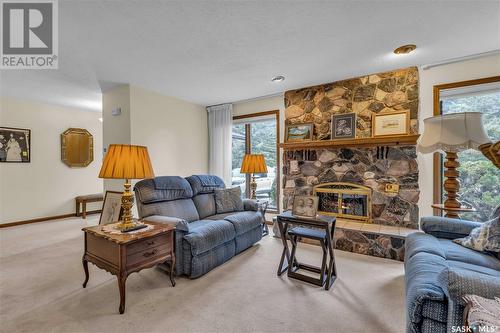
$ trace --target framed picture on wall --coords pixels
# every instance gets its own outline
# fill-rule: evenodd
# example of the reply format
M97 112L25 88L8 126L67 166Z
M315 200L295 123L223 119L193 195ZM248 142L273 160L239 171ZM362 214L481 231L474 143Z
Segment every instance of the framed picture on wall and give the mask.
M332 115L331 128L331 139L354 139L356 132L356 113L347 113L345 114L340 114Z
M27 129L14 128L4 127L0 127L0 162L9 163L30 163L30 158L31 130Z
M117 222L121 220L123 214L123 210L121 204L122 192L110 191L106 191L99 222L99 225L104 225Z
M373 114L372 123L372 136L374 137L406 135L409 134L410 128L410 116L409 111L405 110L406 111L400 111L387 113L383 113Z
M311 141L313 136L313 123L302 123L300 124L286 125L285 132L285 142Z

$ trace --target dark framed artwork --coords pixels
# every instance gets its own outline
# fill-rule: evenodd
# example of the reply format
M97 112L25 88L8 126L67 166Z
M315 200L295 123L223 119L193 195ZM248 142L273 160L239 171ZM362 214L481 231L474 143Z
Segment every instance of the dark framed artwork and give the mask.
M331 124L332 130L332 134L331 139L354 139L356 132L356 113L347 113L343 114L332 115L332 126Z
M0 162L5 163L29 163L30 161L31 130L27 129L14 128L4 127L0 127Z
M120 221L123 215L123 209L121 205L121 200L123 192L110 191L106 191L103 204L99 222L99 225L104 225Z

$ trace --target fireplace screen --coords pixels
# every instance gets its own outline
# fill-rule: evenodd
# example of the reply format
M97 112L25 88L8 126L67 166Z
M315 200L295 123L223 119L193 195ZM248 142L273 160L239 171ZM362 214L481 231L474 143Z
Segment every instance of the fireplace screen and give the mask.
M328 183L317 185L314 189L314 194L319 197L319 202L318 213L321 214L332 215L341 218L362 222L371 223L371 189L367 187L350 183L334 182L336 183Z

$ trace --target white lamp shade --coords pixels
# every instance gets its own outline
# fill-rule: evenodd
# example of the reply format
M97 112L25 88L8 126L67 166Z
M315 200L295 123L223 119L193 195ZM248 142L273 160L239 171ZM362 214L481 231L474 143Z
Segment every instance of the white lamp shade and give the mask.
M458 152L469 149L478 149L479 145L486 143L490 141L484 129L482 121L482 113L478 112L466 112L462 113L455 113L428 118L424 120L424 133L420 138L417 146L417 150L422 153L430 153L435 151L450 152Z

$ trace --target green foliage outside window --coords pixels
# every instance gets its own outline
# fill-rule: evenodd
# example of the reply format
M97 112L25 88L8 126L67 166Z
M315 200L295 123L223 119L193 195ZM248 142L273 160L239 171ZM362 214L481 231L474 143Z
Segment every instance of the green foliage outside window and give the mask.
M484 221L488 220L495 207L500 203L500 169L496 168L493 163L484 157L481 152L474 150L468 150L458 154L460 165L459 169L460 175L460 200L473 206L477 212L462 214L462 218L471 220ZM500 93L492 93L447 99L443 100L442 107L443 114L461 112L482 112L484 127L490 139L495 142L500 140Z

